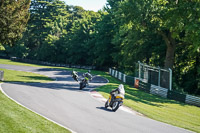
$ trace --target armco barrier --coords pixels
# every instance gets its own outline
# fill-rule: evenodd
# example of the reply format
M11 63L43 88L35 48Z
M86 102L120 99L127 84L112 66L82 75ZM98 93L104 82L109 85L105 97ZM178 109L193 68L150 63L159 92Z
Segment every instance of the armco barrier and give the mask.
M135 82L135 78L130 76L126 76L126 82L128 85L132 85L133 86Z
M153 85L151 85L150 93L156 95L166 98L167 98L168 90L168 89L157 86Z
M123 73L124 78L123 76L123 82L126 83L126 77L128 77L124 74Z
M112 74L112 69L110 67L109 70L109 74L112 75L111 72Z
M123 79L121 79L122 77L122 73L120 72L118 72L118 79L121 80Z
M190 95L186 95L186 99L185 102L189 104L195 105L200 107L200 97L198 97Z
M111 76L112 75L114 78L115 70L112 70Z
M151 84L140 81L139 82L139 89L144 91L150 93L151 85Z
M118 78L118 72L119 71L115 70L115 78Z
M183 94L173 91L168 91L167 98L178 101L183 102L185 102L186 98L186 96L187 95Z

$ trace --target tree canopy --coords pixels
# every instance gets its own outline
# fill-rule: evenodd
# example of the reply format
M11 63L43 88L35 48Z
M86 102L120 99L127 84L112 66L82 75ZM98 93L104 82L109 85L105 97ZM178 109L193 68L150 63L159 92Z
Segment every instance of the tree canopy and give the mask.
M30 0L1 0L0 3L0 43L2 44L6 44L13 45L13 43L17 40L22 37L22 34L25 29L29 18L29 14L28 12L29 8Z

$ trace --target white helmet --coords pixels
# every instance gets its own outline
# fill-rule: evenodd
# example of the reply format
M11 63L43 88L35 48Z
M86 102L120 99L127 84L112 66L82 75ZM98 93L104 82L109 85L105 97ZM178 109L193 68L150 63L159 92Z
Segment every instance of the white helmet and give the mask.
M125 94L124 85L122 84L120 84L118 88L119 88L120 93L122 93L124 95Z

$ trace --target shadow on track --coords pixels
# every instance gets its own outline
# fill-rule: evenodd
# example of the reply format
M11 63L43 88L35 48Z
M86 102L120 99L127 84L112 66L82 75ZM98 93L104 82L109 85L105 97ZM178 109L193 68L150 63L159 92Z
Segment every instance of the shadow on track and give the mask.
M98 109L103 110L109 112L115 112L111 110L104 107L95 107Z

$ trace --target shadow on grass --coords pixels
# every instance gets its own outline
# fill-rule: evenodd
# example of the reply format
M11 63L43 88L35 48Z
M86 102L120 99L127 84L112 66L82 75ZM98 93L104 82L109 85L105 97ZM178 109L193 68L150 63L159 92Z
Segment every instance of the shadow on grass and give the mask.
M48 77L38 76L20 76L18 77L22 77L26 79L31 81L32 80L39 80L37 81L43 80L48 81L52 81L54 80Z

